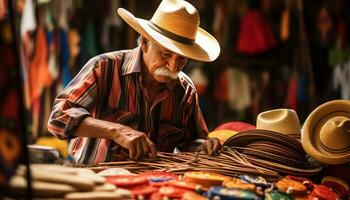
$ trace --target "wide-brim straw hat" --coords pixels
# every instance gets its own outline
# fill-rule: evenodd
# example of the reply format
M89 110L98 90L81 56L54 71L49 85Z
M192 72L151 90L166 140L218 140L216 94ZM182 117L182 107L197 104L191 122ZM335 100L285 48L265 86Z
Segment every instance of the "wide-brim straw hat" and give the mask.
M303 148L310 156L319 161L326 164L341 164L350 162L350 100L334 100L325 103L319 106L310 113L303 126L301 138Z
M136 17L128 11L122 8L118 8L118 13L124 21L130 25L133 29L143 36L176 53L194 60L209 62L214 60L220 55L220 46L216 39L210 34L201 28L199 27L200 19L198 11L188 2L181 0L163 0L150 20L141 19Z
M259 129L268 130L288 135L295 138L300 138L301 132L301 127L298 116L295 110L291 109L281 108L283 109L276 109L270 110L260 113L257 117L256 124L256 128Z

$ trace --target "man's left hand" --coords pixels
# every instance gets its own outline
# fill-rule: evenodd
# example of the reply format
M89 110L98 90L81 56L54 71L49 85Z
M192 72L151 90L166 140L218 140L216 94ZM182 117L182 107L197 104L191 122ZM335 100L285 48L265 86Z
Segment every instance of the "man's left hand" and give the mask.
M218 153L221 148L221 146L220 142L218 138L210 138L206 140L198 147L197 151L203 151L207 153L208 155L212 155Z

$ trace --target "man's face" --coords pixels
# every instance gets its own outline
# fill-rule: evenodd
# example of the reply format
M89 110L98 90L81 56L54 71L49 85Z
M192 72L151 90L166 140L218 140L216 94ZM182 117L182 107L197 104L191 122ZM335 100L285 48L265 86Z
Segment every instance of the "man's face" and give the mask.
M177 74L183 69L187 62L188 58L175 53L159 45L154 42L143 39L142 43L143 59L146 66L148 70L147 76L152 80L153 79L159 82L163 83L167 83L174 79L177 79Z

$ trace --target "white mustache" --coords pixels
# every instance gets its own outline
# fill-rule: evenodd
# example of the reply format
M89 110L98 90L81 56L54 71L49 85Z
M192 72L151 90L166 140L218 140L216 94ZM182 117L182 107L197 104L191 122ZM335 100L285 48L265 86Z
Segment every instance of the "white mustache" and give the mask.
M178 77L178 73L180 72L171 72L167 67L163 66L163 67L158 68L155 70L155 74L157 75L170 77L172 79L177 79Z

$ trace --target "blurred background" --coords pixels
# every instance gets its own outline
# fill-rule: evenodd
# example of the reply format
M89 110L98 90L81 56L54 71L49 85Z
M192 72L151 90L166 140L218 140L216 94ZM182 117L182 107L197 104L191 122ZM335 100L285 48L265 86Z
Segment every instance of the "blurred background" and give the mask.
M201 26L216 37L221 46L221 56L213 63L203 63L190 61L184 70L192 79L198 90L202 111L210 131L224 122L233 121L241 121L255 124L256 117L260 112L276 108L289 108L297 110L301 124L317 105L333 99L350 99L350 68L349 45L350 21L350 1L344 0L190 0L201 14ZM0 123L3 130L9 130L15 133L24 132L29 143L46 144L46 140L50 135L47 130L47 123L54 98L69 82L89 59L101 53L135 47L137 34L116 15L117 7L124 7L138 17L150 19L161 0L0 0L0 89L1 93L0 104ZM65 144L58 147L62 157L66 157ZM10 147L17 144L14 140L9 140ZM49 145L55 144L50 140Z

